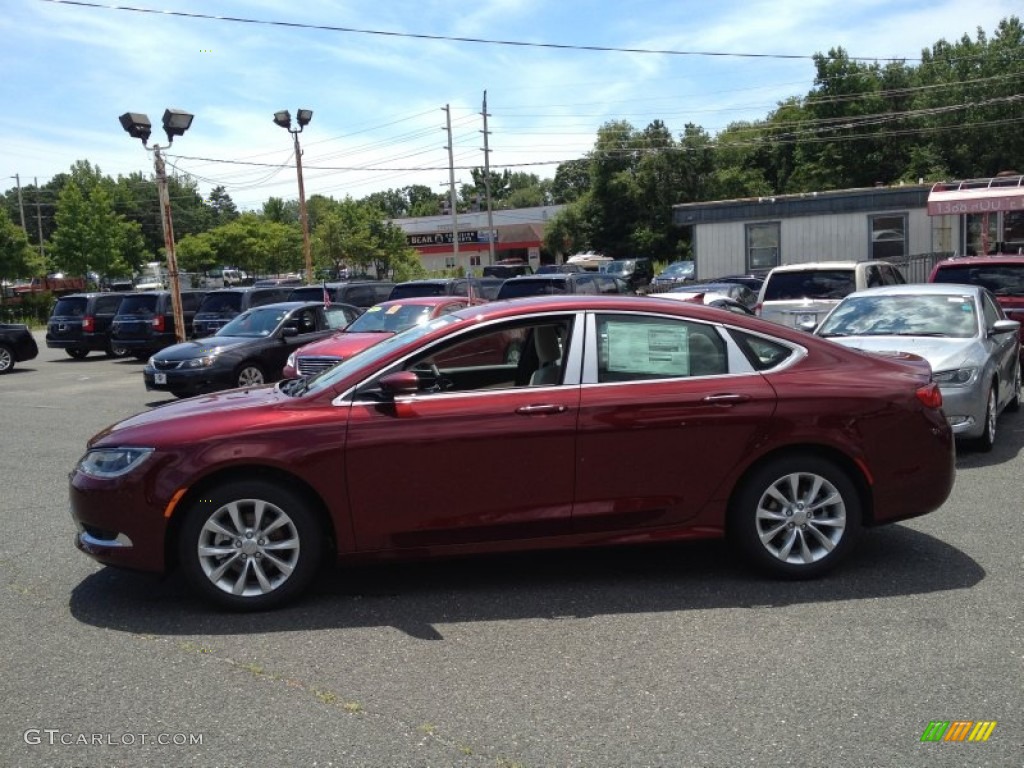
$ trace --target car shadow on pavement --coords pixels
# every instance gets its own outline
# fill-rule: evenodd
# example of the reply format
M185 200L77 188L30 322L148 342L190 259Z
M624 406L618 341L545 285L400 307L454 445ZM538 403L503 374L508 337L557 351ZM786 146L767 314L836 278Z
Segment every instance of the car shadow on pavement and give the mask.
M435 641L445 639L436 626L457 622L579 618L617 614L766 607L870 599L968 589L983 579L986 573L976 561L940 540L899 524L868 532L844 565L825 578L808 581L777 580L749 571L722 540L641 547L516 554L418 563L386 563L369 566L326 568L303 599L282 609L256 614L218 612L190 592L179 573L163 578L105 568L84 579L70 594L71 615L85 624L127 632L177 635L220 634L392 626L412 637Z
M997 435L991 451L985 452L974 447L968 442L957 442L957 469L986 467L1009 462L1018 456L1024 448L1024 410L1016 412L1003 412L997 422Z

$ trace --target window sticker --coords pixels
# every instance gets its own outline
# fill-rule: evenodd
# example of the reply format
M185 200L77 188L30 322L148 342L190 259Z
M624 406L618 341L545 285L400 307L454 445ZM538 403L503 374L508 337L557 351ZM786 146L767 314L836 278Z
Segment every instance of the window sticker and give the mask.
M607 361L607 370L611 372L673 376L689 376L688 328L683 324L623 323L609 321L605 324L607 352L604 356Z

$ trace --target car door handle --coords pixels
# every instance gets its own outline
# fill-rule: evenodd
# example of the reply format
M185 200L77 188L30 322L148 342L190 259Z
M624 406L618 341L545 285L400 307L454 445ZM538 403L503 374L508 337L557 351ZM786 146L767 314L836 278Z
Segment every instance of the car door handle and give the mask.
M727 405L746 402L750 400L750 396L742 394L717 394L704 397L701 402L706 404L717 405Z
M523 406L516 409L516 414L527 415L562 413L568 410L568 407L564 405L548 404L534 405Z

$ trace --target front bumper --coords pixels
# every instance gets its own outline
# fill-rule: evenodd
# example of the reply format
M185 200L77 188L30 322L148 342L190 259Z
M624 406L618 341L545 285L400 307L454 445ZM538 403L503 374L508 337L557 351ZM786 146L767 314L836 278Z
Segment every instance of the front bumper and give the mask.
M213 367L185 370L177 370L159 371L147 365L143 370L143 374L145 386L148 391L154 391L195 394L229 388L232 386L230 371L220 371Z
M943 411L956 437L973 439L983 435L985 428L986 399L987 393L978 382L966 387L940 387L943 400Z

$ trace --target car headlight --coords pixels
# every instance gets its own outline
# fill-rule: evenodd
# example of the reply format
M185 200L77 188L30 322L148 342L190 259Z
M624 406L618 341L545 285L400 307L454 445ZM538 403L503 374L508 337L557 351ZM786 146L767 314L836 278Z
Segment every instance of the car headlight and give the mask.
M94 477L105 478L112 478L119 477L131 471L141 465L149 456L153 452L153 448L102 448L89 450L80 460L77 467L78 471Z
M939 385L956 386L965 386L971 383L974 379L977 373L978 369L974 367L967 367L957 369L935 372L933 373L932 380Z
M180 367L186 369L190 369L210 367L215 363L215 356L204 356L202 357L190 359L183 361Z
M295 369L296 367L296 356L294 352L288 356L286 362L286 366Z

